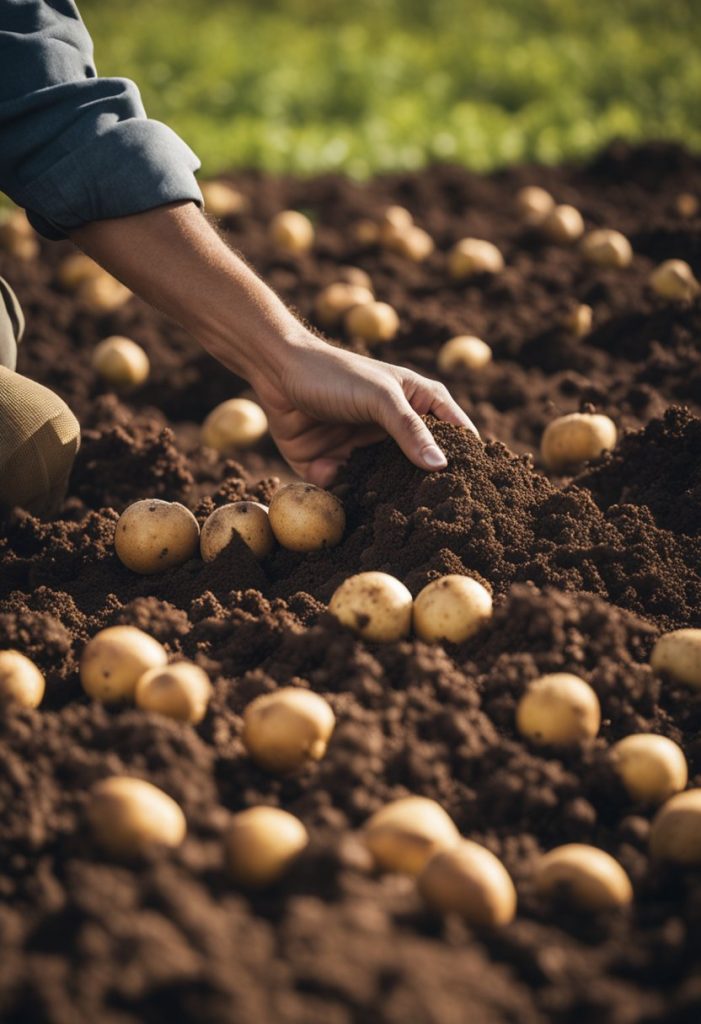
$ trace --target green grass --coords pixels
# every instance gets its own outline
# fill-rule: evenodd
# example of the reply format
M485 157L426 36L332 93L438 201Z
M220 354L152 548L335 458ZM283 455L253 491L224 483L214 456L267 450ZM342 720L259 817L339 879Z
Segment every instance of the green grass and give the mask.
M80 8L93 35L99 73L132 77L140 85L149 114L172 125L199 154L208 173L236 165L302 173L341 168L359 177L380 169L413 168L435 159L457 160L480 170L529 158L549 162L586 155L611 138L675 138L701 149L698 99L701 94L701 25L697 0L449 0L285 0L154 0L138 5L130 0L84 0Z

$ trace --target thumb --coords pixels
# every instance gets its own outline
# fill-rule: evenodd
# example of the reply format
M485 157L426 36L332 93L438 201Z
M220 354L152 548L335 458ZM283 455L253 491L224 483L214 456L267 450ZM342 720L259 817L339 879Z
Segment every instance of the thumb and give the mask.
M447 466L447 459L437 444L425 423L412 407L402 391L390 395L384 394L381 407L380 422L388 434L393 438L410 461L420 468L429 471L441 470Z

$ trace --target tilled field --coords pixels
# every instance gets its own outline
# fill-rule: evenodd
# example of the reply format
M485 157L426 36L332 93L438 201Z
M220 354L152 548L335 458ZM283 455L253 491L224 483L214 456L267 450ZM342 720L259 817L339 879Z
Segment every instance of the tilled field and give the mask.
M701 301L664 303L645 284L656 263L674 256L701 272L701 219L677 212L679 193L701 194L701 162L676 148L612 148L585 169L520 168L484 179L450 167L358 185L330 177L303 182L241 174L236 180L251 208L224 222L233 242L283 297L313 322L314 298L344 264L368 271L377 295L397 308L402 329L380 355L436 376L436 351L453 334L476 334L492 345L494 361L478 373L444 378L488 443L447 425L431 424L450 461L444 473L421 474L388 442L356 454L337 485L349 522L340 546L306 556L279 549L259 564L241 542L209 565L196 559L157 577L135 576L116 559L112 541L118 513L143 496L182 501L202 520L216 506L245 497L268 502L285 468L268 443L232 462L199 445L198 425L216 404L246 388L136 299L108 317L86 313L55 281L66 246L44 246L39 262L0 261L24 304L29 325L19 368L64 396L83 424L83 443L65 508L50 522L15 511L0 527L0 647L17 646L46 672L47 694L38 711L4 709L0 721L0 1018L4 1024L243 1024L417 1024L693 1022L701 1018L701 878L698 870L659 865L647 855L652 809L630 800L610 762L610 744L631 732L659 732L682 745L692 785L701 785L701 694L652 673L648 656L659 632L701 623ZM482 930L427 912L408 878L375 873L357 831L374 810L407 792L434 798L464 833L498 854L517 884L517 919L504 929ZM325 604L344 577L370 568L392 573L414 593L442 573L469 573L492 588L496 608L490 623L463 646L361 642L329 616ZM130 707L108 708L85 697L76 672L83 645L101 627L133 623L205 669L216 686L206 718L196 728ZM187 815L188 837L180 848L125 865L99 851L84 821L88 790L114 773L146 778L176 799ZM267 775L247 757L241 738L242 711L252 699L283 684L307 685L330 702L338 720L325 758L284 780ZM312 843L281 883L253 896L230 881L223 867L221 837L230 813L260 803L284 806L307 825ZM566 842L590 843L611 853L630 874L636 897L629 909L590 915L536 895L531 870L539 853ZM530 679L554 671L574 672L593 685L603 708L597 740L567 749L533 747L514 728L515 704ZM577 249L547 244L515 215L514 194L524 184L540 184L581 211L588 227L614 227L629 237L636 255L629 268L602 270L586 265ZM539 436L555 415L592 407L613 417L623 435L616 449L572 479L547 477L538 465ZM424 264L350 242L353 222L377 215L389 202L406 205L438 244ZM128 399L109 393L90 366L92 346L110 333L131 336L149 352L150 382ZM503 273L460 285L445 275L445 250L468 234L496 242L506 259ZM317 223L317 242L311 254L294 258L276 254L265 231L270 217L282 208L306 209ZM577 302L593 306L593 330L577 339L562 328L563 317Z

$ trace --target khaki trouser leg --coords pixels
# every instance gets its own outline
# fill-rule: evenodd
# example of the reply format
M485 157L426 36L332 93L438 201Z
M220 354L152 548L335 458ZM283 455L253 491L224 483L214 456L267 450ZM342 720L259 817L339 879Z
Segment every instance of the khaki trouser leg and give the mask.
M16 505L36 513L50 513L59 505L65 495L71 470L80 442L80 430L78 422L66 404L50 390L5 368L0 367L0 506L11 507Z
M5 280L0 276L0 365L15 370L17 355L17 344L21 340L24 329L24 317L18 301L13 291Z

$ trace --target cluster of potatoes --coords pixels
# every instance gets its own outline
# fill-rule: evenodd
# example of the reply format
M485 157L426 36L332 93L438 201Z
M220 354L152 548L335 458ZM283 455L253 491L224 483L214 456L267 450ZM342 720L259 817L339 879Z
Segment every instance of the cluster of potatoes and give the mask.
M315 316L320 325L327 330L332 330L341 325L351 338L359 338L371 347L392 341L399 331L400 321L397 312L389 303L376 301L370 276L360 268L350 266L338 268L338 279L320 291L314 303Z
M39 242L36 234L28 220L24 210L16 208L9 210L0 210L0 249L6 252L14 258L24 261L30 261L36 259L40 252Z
M237 534L257 559L263 559L272 551L275 543L295 552L309 552L338 545L345 531L345 513L341 501L331 493L308 483L295 482L280 487L273 496L269 507L254 501L239 501L217 508L206 520L201 529L193 513L180 503L156 499L142 499L127 507L116 523L114 542L116 555L127 569L143 575L157 574L182 564L199 554L205 563L215 560Z
M88 312L100 315L113 313L122 308L132 297L133 293L92 259L82 252L74 252L62 260L57 269L57 281L63 289L74 294L80 307Z

